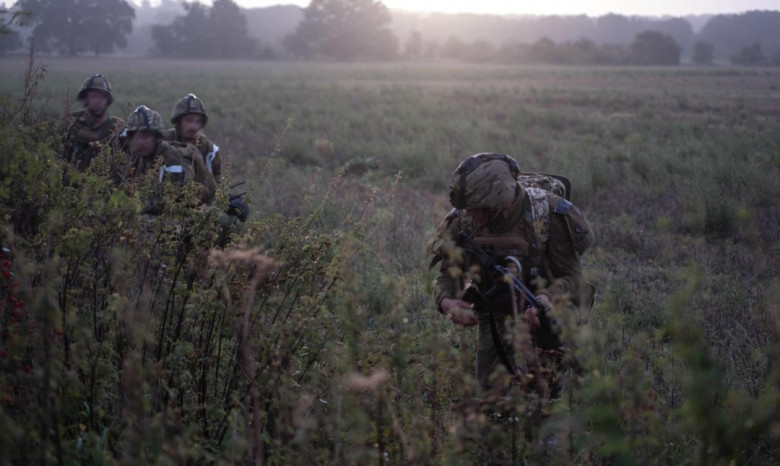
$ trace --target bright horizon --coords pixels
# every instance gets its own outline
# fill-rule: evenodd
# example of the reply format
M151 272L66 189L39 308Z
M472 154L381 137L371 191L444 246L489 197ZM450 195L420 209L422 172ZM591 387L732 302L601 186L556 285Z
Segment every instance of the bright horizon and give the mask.
M623 0L527 0L523 1L491 0L468 1L460 0L383 0L384 4L391 9L422 12L463 13L474 13L508 15L578 15L599 16L610 13L632 16L674 16L740 13L753 10L769 10L780 11L780 0L634 0L630 2ZM310 0L233 0L243 8L265 7L276 5L295 5L306 7ZM211 3L211 0L200 0L204 3ZM151 0L153 5L161 0ZM138 4L142 0L133 0Z

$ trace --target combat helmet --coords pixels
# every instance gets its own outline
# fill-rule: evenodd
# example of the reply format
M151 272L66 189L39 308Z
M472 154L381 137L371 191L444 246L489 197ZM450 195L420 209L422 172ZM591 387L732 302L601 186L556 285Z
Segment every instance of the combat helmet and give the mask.
M457 209L471 209L482 208L492 210L497 210L505 206L515 199L517 188L517 177L520 172L518 163L510 155L493 153L480 153L468 157L458 166L453 175L450 187L450 203Z
M166 129L160 114L144 105L139 105L128 118L126 129L127 133L131 134L137 131L144 130L155 132L161 137L165 137Z
M101 73L97 73L86 79L84 81L77 95L77 100L83 100L85 97L88 90L98 90L108 94L108 106L113 102L113 97L110 83Z
M171 121L174 125L178 123L179 119L186 114L199 114L203 116L203 126L205 126L208 120L208 116L204 104L197 96L192 93L190 93L178 100L174 107L174 109L171 117Z

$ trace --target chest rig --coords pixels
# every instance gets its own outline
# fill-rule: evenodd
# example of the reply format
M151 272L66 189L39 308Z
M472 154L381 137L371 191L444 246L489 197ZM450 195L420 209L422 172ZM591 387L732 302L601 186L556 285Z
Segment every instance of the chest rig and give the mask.
M498 233L490 233L487 228L480 228L472 239L483 250L503 263L506 256L514 256L523 266L522 281L528 285L533 284L536 279L540 277L551 280L550 273L543 258L549 237L550 217L547 192L539 188L525 188L526 195L522 201L520 219L512 224L508 230Z

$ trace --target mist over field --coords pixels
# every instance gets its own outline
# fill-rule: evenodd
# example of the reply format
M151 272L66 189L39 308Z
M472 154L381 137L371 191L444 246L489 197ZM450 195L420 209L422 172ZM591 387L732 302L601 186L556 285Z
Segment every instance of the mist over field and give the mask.
M0 464L34 463L109 464L167 463L222 464L477 464L487 443L500 464L776 464L780 458L780 396L778 300L780 296L780 68L772 67L535 66L446 62L331 63L41 57L39 86L25 94L26 59L4 57L0 65L0 211L4 223L0 243L9 250L2 292L0 351ZM582 258L585 275L599 290L589 321L567 333L586 371L570 378L568 391L538 418L538 400L518 389L501 401L506 419L488 418L475 400L474 330L455 327L434 308L426 245L449 208L447 193L453 169L468 155L491 151L513 155L523 170L563 174L573 181L573 202L582 208L597 234L597 242ZM73 100L84 77L101 71L114 87L110 113L125 119L141 103L168 117L177 99L191 91L204 101L210 117L204 132L222 148L228 165L216 205L224 207L231 182L244 181L252 211L249 224L224 251L211 247L209 213L198 213L191 256L177 269L177 229L160 224L161 240L151 240L134 208L134 192L107 183L98 170L70 184L63 181L56 122L79 104Z

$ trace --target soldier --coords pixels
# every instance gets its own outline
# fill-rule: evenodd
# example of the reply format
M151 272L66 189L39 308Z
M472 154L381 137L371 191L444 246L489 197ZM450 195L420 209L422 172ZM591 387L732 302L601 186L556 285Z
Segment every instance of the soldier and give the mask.
M168 142L164 141L166 130L161 117L158 113L141 104L128 118L127 131L127 146L130 154L131 176L136 177L142 176L153 167L159 167L159 174L156 175L160 182L167 181L181 187L193 180L199 183L202 187L200 191L200 201L204 204L210 204L214 199L216 184L213 177L207 168L200 154L193 146L178 142ZM144 212L155 214L161 212L161 206L158 199Z
M433 264L441 261L441 272L436 281L435 306L457 325L468 326L479 325L477 350L476 375L481 390L486 391L495 385L497 375L511 371L515 356L523 356L525 369L512 374L531 373L545 373L553 377L545 382L537 377L535 388L549 395L556 396L555 374L564 350L558 339L553 348L541 343L555 340L541 324L539 311L500 283L490 296L487 288L497 283L484 267L478 267L475 258L456 246L461 231L501 265L510 255L518 260L522 272L515 271L523 282L541 302L557 311L576 311L580 303L587 306L592 303L592 286L583 280L580 255L592 241L592 231L579 210L565 199L538 188L524 188L517 179L520 171L516 160L505 154L484 153L467 157L455 171L450 188L450 202L454 208L441 224L438 237L428 251L434 254ZM532 338L526 338L526 347L513 346L507 339L508 330L514 328L514 315L524 316ZM464 298L464 288L473 294Z
M95 74L84 81L77 95L78 100L83 103L83 109L69 114L63 147L63 158L72 164L80 171L84 171L94 160L98 155L103 147L109 147L116 153L120 147L118 137L125 125L124 121L116 117L109 116L107 111L113 100L112 90L109 81L101 74Z
M166 135L166 140L182 142L193 145L199 150L208 168L218 184L222 175L222 162L218 146L208 139L201 131L207 124L208 118L203 102L191 93L178 100L174 107L171 118L174 128L168 131Z

